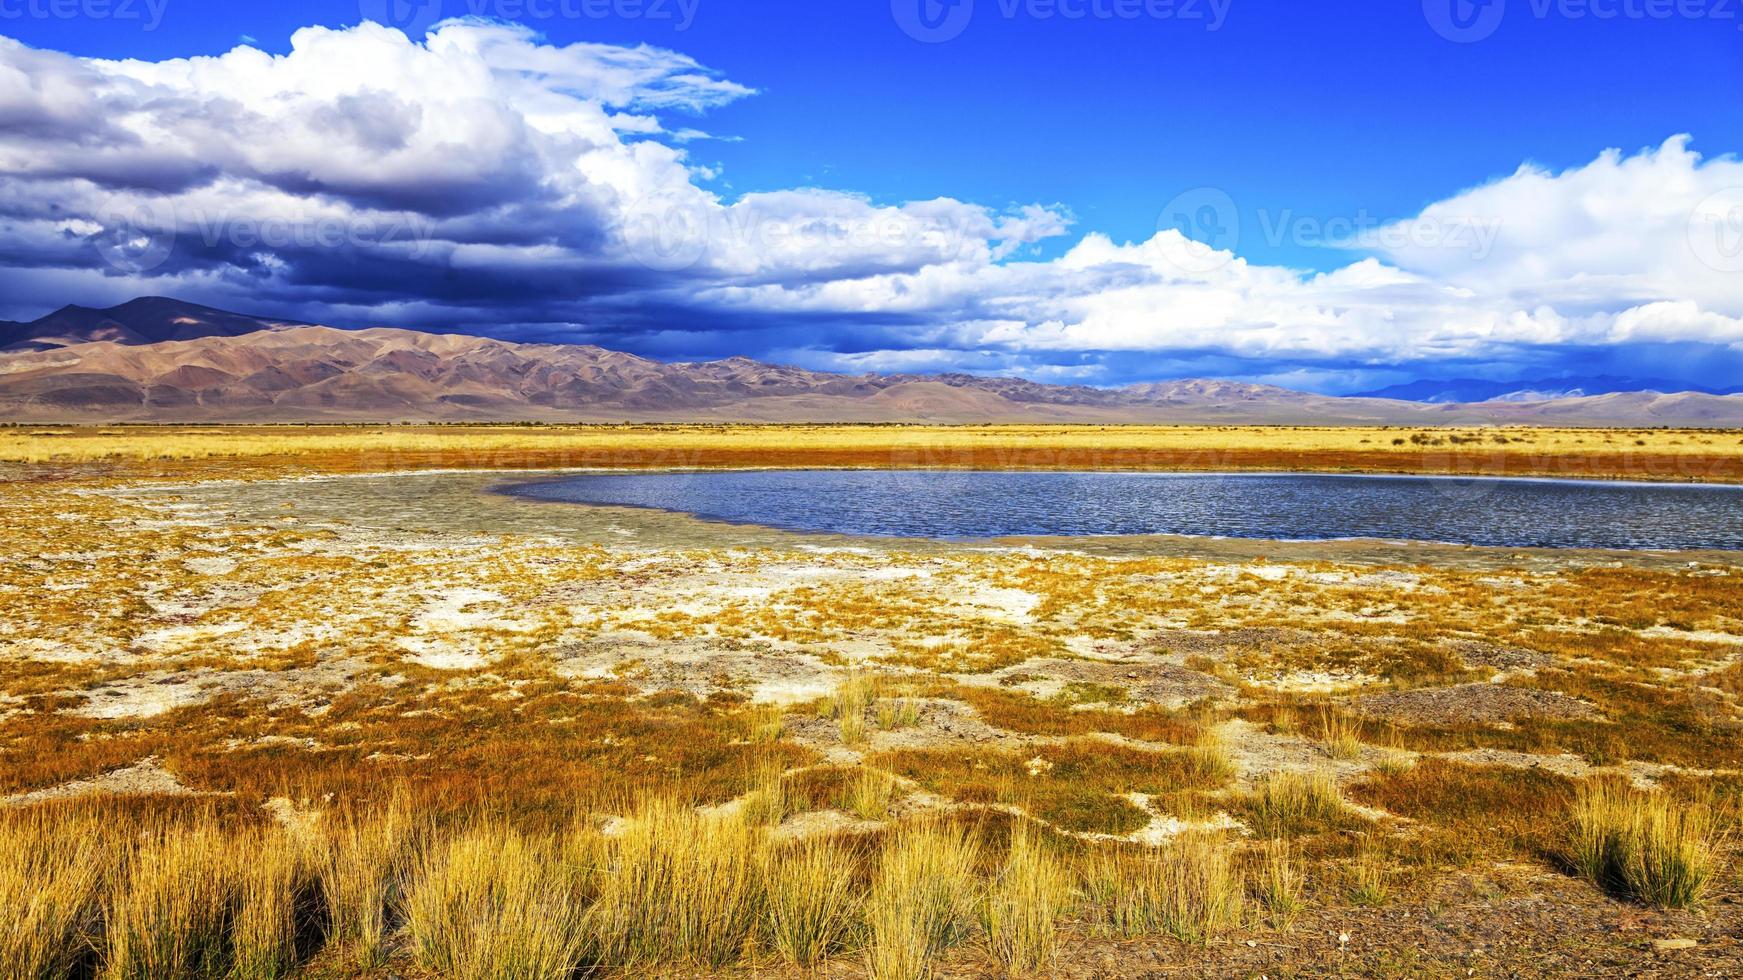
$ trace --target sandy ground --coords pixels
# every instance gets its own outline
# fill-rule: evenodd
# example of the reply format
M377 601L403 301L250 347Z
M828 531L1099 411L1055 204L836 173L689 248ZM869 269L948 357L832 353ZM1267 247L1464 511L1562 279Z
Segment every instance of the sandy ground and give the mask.
M442 761L417 745L357 745L357 721L327 721L329 710L365 693L409 718L454 716L456 698L511 706L535 685L615 685L631 698L686 696L770 707L806 766L855 765L893 753L933 750L1018 753L1085 744L1174 752L1120 732L1153 712L1205 713L1232 761L1234 794L1278 771L1329 772L1345 787L1396 763L1432 758L1579 778L1610 771L1647 788L1673 778L1734 779L1743 760L1736 668L1743 650L1743 567L1736 555L1526 551L1370 542L1301 543L1175 538L1040 539L953 543L792 534L655 512L537 503L490 493L513 473L433 473L275 481L135 484L13 483L5 501L8 567L0 581L0 745L11 774L0 801L19 806L70 795L225 793L201 781L215 757L340 755L398 771ZM1066 976L1509 975L1724 975L1735 967L1738 918L1727 903L1703 918L1647 917L1540 865L1458 874L1383 909L1315 909L1288 930L1235 935L1203 949L1085 939L1068 950ZM1704 749L1644 738L1621 759L1569 749L1606 732L1659 723L1607 694L1631 686L1698 705ZM898 688L913 718L852 744L816 704L867 672ZM1418 741L1409 749L1369 734L1353 753L1335 753L1314 728L1315 711L1333 708ZM1150 845L1204 823L1245 830L1232 806L1183 821L1133 789L1147 822L1121 838ZM975 691L1087 721L1075 728L1029 730L976 708ZM791 817L782 834L835 833L865 824L828 807ZM39 765L49 728L92 760L82 769ZM958 804L907 784L894 812ZM204 740L181 754L144 750L183 738ZM1659 948L1653 939L1693 938L1695 947Z

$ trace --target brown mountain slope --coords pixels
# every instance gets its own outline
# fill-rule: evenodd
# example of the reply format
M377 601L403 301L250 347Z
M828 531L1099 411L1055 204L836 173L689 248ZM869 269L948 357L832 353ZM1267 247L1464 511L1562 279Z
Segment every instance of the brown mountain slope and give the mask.
M279 324L234 335L222 333L265 321L145 299L117 308L143 328L127 327L126 337L0 355L0 420L29 422L486 421L712 420L717 421L1151 422L1248 424L1457 424L1506 423L1743 426L1743 396L1632 393L1532 403L1436 404L1321 396L1272 387L1221 381L1187 380L1104 389L965 375L839 375L769 365L742 358L703 363L667 364L593 346L519 344L477 337L383 328L353 331ZM135 339L164 331L217 332L192 338L138 344Z
M102 311L72 304L30 323L0 322L0 351L44 350L99 341L136 345L213 336L237 336L263 330L302 325L289 321L233 313L162 297L142 297Z

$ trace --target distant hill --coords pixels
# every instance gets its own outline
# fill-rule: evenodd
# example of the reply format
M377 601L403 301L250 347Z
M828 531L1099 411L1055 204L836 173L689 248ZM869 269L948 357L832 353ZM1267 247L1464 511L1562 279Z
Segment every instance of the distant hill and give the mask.
M1633 392L1539 401L1431 404L1396 399L1328 397L1270 386L1211 380L1179 380L1106 389L967 375L845 375L767 364L740 357L704 363L664 363L589 345L522 344L470 336L387 328L340 330L240 315L153 297L103 311L71 307L17 330L29 348L0 354L0 419L31 422L548 421L688 420L723 421L1141 422L1225 424L1495 424L1743 426L1743 396Z
M142 297L108 309L94 309L71 304L28 324L0 320L0 351L47 350L104 340L128 346L218 336L233 336L305 324L233 313L162 297Z

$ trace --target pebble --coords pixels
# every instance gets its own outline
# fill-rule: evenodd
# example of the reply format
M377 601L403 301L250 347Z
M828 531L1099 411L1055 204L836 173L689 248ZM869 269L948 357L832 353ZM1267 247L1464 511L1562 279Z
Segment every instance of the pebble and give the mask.
M1697 947L1699 943L1695 940L1687 938L1671 938L1667 939L1653 939L1653 947L1659 951L1669 951L1689 949Z

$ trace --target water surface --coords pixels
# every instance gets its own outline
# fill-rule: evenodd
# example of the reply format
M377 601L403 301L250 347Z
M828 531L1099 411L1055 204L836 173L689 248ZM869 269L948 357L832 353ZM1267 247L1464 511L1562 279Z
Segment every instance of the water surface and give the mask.
M1165 534L1297 540L1372 538L1511 547L1650 549L1743 549L1743 486L1302 474L1234 474L800 470L631 473L591 473L510 487L507 493L538 500L659 509L796 531L872 536L965 539L1001 537Z

